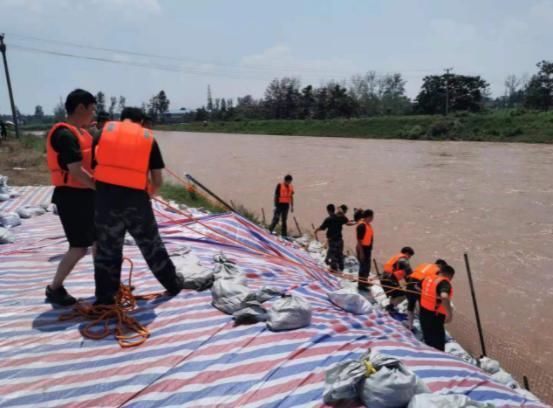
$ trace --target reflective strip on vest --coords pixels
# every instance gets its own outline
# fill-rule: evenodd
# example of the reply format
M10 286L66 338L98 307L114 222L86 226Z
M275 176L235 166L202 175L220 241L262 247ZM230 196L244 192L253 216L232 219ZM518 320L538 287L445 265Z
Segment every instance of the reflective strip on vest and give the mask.
M362 247L363 246L371 246L373 241L373 231L372 226L368 223L367 223L363 221L361 223L365 225L365 233L361 242Z
M439 284L443 281L447 281L451 284L450 280L448 278L441 276L429 276L423 280L422 285L420 304L421 307L427 310L435 312L439 314L447 315L445 308L441 303L441 301L438 297L437 290ZM450 301L453 297L453 288L451 285L451 291L449 295Z
M60 122L55 124L50 130L47 136L46 148L47 152L47 165L49 169L51 177L51 181L54 186L64 186L83 189L88 189L89 187L74 179L70 174L68 170L62 169L59 163L59 154L54 149L51 144L51 138L58 129L63 128L67 128L77 139L79 143L81 152L83 158L81 163L82 169L90 175L92 175L92 170L91 166L93 138L88 131L81 129L64 122Z
M291 183L288 187L285 183L280 183L279 194L279 203L283 203L283 204L287 203L291 203L291 200L294 193L294 189Z
M438 274L440 270L439 266L435 264L420 264L422 265L418 265L410 276L412 278L421 281L425 278L430 276L434 276Z
M399 269L398 264L399 260L408 258L403 252L392 257L384 266L384 272L389 275L393 275L399 281L405 279L405 274L406 274L405 270Z
M105 125L96 149L96 158L95 179L105 183L141 190L146 190L148 181L149 160L154 138L151 132L140 125L129 121L109 122Z

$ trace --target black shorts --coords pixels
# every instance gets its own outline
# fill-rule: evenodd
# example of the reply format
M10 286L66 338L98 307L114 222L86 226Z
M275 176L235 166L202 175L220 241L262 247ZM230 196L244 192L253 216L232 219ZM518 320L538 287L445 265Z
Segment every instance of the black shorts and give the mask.
M95 204L95 194L94 190L86 189L79 189L68 187L56 187L51 201L56 205L61 222L70 247L85 248L91 246L95 240L94 218Z
M381 284L385 286L383 288L386 295L390 298L397 298L405 296L405 294L395 276L387 276L381 279Z

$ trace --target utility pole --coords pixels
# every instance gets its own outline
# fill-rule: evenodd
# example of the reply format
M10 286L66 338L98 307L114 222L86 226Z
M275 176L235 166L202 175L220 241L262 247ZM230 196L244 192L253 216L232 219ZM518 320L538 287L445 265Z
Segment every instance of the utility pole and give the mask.
M449 78L450 72L454 69L452 68L448 68L444 69L446 73L445 78L445 90L446 94L445 109L445 115L447 116L449 112Z
M7 61L6 54L6 46L4 43L4 36L3 32L0 36L0 52L2 53L5 72L8 89L11 107L13 120L15 129L16 136L18 139L20 135L19 131L18 120L14 101L12 88Z

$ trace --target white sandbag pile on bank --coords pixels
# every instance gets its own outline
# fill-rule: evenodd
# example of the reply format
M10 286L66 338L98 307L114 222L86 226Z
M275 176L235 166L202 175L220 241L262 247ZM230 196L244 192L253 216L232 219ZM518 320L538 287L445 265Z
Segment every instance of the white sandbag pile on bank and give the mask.
M340 406L352 401L360 400L365 407L376 408L405 407L416 394L430 392L421 380L398 359L369 350L361 359L338 364L328 370L325 376L325 385L323 396L325 403Z
M359 294L357 290L353 288L343 288L336 291L328 293L327 295L329 299L333 304L346 311L357 315L369 314L373 308L372 304L363 296Z
M25 206L18 208L16 211L19 216L23 219L28 219L36 216L40 216L46 214L46 210L40 206Z
M202 266L198 257L190 253L190 247L184 247L174 251L170 255L172 260L178 273L181 273L184 278L183 287L186 289L192 289L198 291L202 291L208 289L213 285L214 279L214 273L212 269Z

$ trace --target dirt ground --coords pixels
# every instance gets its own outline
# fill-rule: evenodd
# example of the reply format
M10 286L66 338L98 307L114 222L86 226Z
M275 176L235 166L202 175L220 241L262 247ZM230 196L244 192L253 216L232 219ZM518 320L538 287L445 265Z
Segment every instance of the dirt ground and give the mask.
M4 175L9 177L9 184L13 186L22 185L46 185L50 183L49 175L46 163L46 155L37 149L25 146L22 142L16 140L0 141L0 175Z

